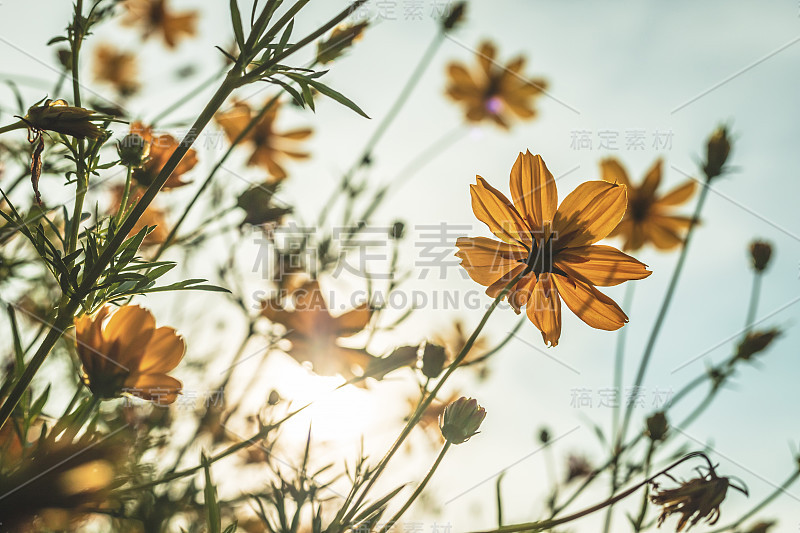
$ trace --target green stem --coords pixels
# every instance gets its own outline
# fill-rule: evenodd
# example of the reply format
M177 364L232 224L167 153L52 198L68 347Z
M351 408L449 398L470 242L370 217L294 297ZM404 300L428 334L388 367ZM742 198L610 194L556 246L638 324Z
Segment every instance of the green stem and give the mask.
M742 338L746 338L752 329L757 312L761 289L762 273L758 271L755 271L751 291L750 300L746 317L744 333Z
M118 226L123 219L127 210L131 186L133 171L133 167L129 166L127 169L127 174L119 208L114 218L115 226Z
M529 272L530 268L527 268L511 280L496 297L483 316L481 320L459 353L448 367L436 385L417 407L414 413L409 419L393 445L379 463L365 487L348 512L342 509L333 522L340 520L339 525L346 526L357 512L360 505L368 493L382 473L393 456L397 452L420 419L425 411L433 401L447 380L459 366L466 356L488 321L493 312L512 287L525 275Z
M20 120L4 127L0 127L0 134L20 129L26 129L28 126L24 121Z
M408 79L392 105L389 111L383 118L365 145L356 161L342 177L338 185L333 191L321 210L316 225L321 226L327 218L339 193L348 189L352 178L356 171L367 164L374 149L403 107L435 55L442 43L446 34L442 29L437 33Z
M638 533L642 530L642 526L646 516L649 500L649 485L645 487L639 515L634 525L635 532ZM644 464L644 476L649 478L652 460L656 445L656 441L650 440Z
M77 139L78 155L76 162L76 196L69 228L70 232L67 238L67 247L66 254L71 254L76 250L82 214L83 205L88 187L88 172L86 168L85 153L85 143L83 139ZM73 98L75 107L81 107L81 98L79 76L79 57L84 33L82 11L83 0L76 0L74 17L72 27L71 55L72 71Z
M414 492L405 503L386 524L382 529L380 533L385 533L392 527L393 527L423 491L432 477L434 473L441 463L445 455L451 446L451 442L446 441L439 454L423 480L419 484Z
M657 339L664 322L686 260L691 238L699 220L700 215L710 188L708 183L704 183L697 202L691 223L682 246L680 255L674 270L658 314L642 357L633 388L634 392L642 385ZM631 402L627 407L620 432L618 442L624 440L629 426L635 402Z

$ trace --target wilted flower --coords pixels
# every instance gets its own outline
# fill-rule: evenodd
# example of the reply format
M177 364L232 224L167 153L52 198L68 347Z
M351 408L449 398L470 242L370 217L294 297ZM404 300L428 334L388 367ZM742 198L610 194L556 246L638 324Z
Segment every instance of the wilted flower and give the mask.
M292 343L292 348L287 353L297 361L310 363L314 372L320 375L330 376L339 374L349 378L364 370L374 357L364 350L343 347L338 344L339 338L352 336L363 330L368 324L372 314L370 307L365 303L337 317L331 315L325 302L318 283L311 280L293 294L293 309L288 310L274 300L264 300L261 314L272 322L282 324L287 331L284 337Z
M659 527L671 514L681 514L676 531L680 532L689 523L689 529L703 519L711 525L715 524L720 516L720 506L725 498L729 486L746 493L744 490L732 485L728 477L718 477L712 469L708 474L683 483L678 488L661 490L657 488L651 496L651 502L662 507L658 522Z
M647 418L646 423L647 430L646 435L653 441L660 441L664 439L667 433L669 426L666 414L662 411L660 411Z
M173 48L177 45L178 41L185 37L195 36L198 16L197 11L189 11L177 13L169 11L166 0L126 0L124 4L127 14L122 23L129 26L142 25L143 33L142 39L146 39L155 33L161 33L164 40L168 47Z
M241 225L247 224L258 226L266 224L271 224L280 223L283 216L291 212L293 208L283 205L276 205L275 196L279 183L274 183L266 182L254 186L248 189L239 196L237 202L237 206L245 211L245 217Z
M440 418L440 430L445 440L453 444L460 444L468 440L477 433L486 415L485 409L479 405L475 399L463 397L460 398L446 406Z
M568 483L576 479L583 479L593 474L593 468L587 459L583 456L574 454L570 454L567 459L567 473L565 482Z
M271 108L261 117L245 136L241 142L252 144L253 151L248 161L248 165L261 167L267 169L276 182L287 178L287 173L278 161L284 158L305 159L309 157L309 153L297 151L297 146L299 142L311 136L312 130L308 128L302 128L278 133L275 129L275 124L279 110L278 104L273 104ZM245 129L253 118L252 110L246 102L235 102L230 110L217 114L216 119L230 141L236 139Z
M83 380L97 398L104 399L115 398L127 393L161 405L171 404L175 401L182 387L182 382L166 374L179 364L185 352L185 342L172 327L156 328L155 319L149 311L134 305L124 305L112 313L110 305L105 305L93 315L85 315L75 321L76 348L83 367Z
M739 344L736 355L736 359L741 360L749 361L753 355L757 354L764 350L771 344L773 340L781 335L781 331L777 329L773 329L765 331L751 331L746 336Z
M477 52L479 67L478 72L472 73L460 63L451 63L448 67L449 82L446 90L449 97L465 107L467 121L477 123L489 119L508 130L511 114L525 120L532 119L536 115L532 100L546 90L547 82L542 78L527 79L522 72L525 65L525 58L521 56L513 59L504 67L496 63L496 50L493 44L484 41Z
M724 166L730 154L731 146L726 127L720 126L712 135L708 140L706 162L704 166L704 171L708 179L710 180L720 175L724 172Z
M630 280L643 279L651 274L644 264L612 247L593 244L607 236L621 220L627 206L625 186L601 181L585 182L568 195L559 207L555 181L541 157L527 152L519 155L511 171L510 185L513 203L478 175L476 184L471 186L473 212L502 242L482 237L457 239L461 264L473 280L487 287L487 294L495 298L517 276L527 272L507 294L508 301L517 313L522 306L527 306L527 317L541 332L546 345L557 346L561 331L561 299L582 320L591 327L606 330L618 330L629 319L616 303L598 290L595 286L614 286Z
M71 136L80 139L100 139L106 132L94 122L109 120L108 116L97 114L95 111L68 105L64 99L52 100L48 99L41 105L37 104L29 108L24 120L28 127L37 132L46 131L51 131Z
M351 24L344 24L334 28L329 38L318 43L316 61L321 64L326 64L342 56L354 43L362 38L364 31L368 25L367 21Z
M134 122L131 126L130 133L138 135L143 138L145 142L149 147L149 157L141 167L134 170L133 177L141 185L147 187L154 181L173 153L179 146L179 141L174 137L168 134L153 135L152 129L139 122ZM163 185L162 190L168 190L184 186L190 183L181 179L184 174L192 169L198 162L196 153L194 149L189 149Z
M756 271L758 273L765 271L769 264L772 253L772 247L770 243L765 241L758 240L751 242L750 251L753 267Z
M140 86L137 77L137 64L135 54L119 51L112 46L104 43L97 46L94 52L94 63L93 68L95 80L108 83L122 96L129 96L138 91Z
M627 188L628 207L622 220L616 228L610 233L609 237L620 236L624 238L623 251L636 251L648 242L662 250L668 250L680 245L683 241L683 233L692 225L692 218L670 214L670 210L690 199L696 188L696 182L689 180L662 196L657 196L656 191L661 182L662 172L662 160L658 159L652 166L639 186L632 185L624 168L616 159L611 158L601 161L602 177L606 182L624 184Z
M433 343L426 342L420 357L420 368L423 375L430 379L434 379L440 375L445 365L447 357L443 346Z
M466 9L466 1L461 1L450 7L449 8L447 13L441 20L443 29L447 31L451 30L458 26L464 20Z

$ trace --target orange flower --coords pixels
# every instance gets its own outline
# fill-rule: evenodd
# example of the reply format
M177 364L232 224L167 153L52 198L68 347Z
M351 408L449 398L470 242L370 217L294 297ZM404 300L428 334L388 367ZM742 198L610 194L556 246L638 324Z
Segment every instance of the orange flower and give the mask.
M113 46L104 43L99 45L94 52L94 76L95 80L108 83L123 96L129 96L138 91L139 85L137 78L137 68L136 57L131 53L118 51Z
M143 26L143 40L155 33L161 33L164 40L168 47L174 48L180 39L194 36L196 32L196 27L198 15L198 11L189 11L177 13L170 12L167 7L167 0L126 0L124 4L128 14L122 21L124 25L130 26L139 25Z
M683 233L691 226L692 217L678 216L668 214L671 208L686 202L694 193L696 186L694 181L689 180L663 196L657 196L656 191L660 183L662 174L662 160L658 159L648 171L641 185L637 186L632 185L625 170L616 159L611 158L601 161L602 176L605 181L626 185L628 192L628 208L622 221L609 236L620 236L624 238L623 251L636 251L649 241L660 250L669 250L683 243Z
M452 63L448 65L449 82L446 91L448 96L465 107L467 121L475 123L490 119L503 128L508 129L512 114L523 120L533 119L536 114L532 100L547 89L547 81L541 78L527 79L522 72L526 61L522 55L513 59L505 66L497 64L495 46L489 42L482 42L477 53L479 68L476 73L472 73L460 63Z
M509 282L518 275L527 272L506 295L510 304L517 312L526 305L528 318L542 333L544 341L552 346L557 345L561 331L561 299L584 322L597 329L617 330L627 322L628 318L615 302L597 290L595 286L614 286L626 281L645 278L651 274L642 263L612 247L593 244L609 234L622 218L626 207L625 187L601 181L592 181L581 184L558 206L557 190L554 178L539 155L534 156L529 152L520 153L511 171L510 182L513 203L478 175L476 184L471 186L473 212L502 242L483 237L459 238L457 256L472 279L488 288L486 293L495 298Z
M262 167L269 171L275 181L280 181L288 177L285 169L279 164L279 160L284 158L305 159L309 157L309 153L297 151L298 142L308 138L312 134L312 130L308 128L296 129L280 133L275 131L275 123L280 107L276 104L269 109L241 141L252 144L253 151L248 161L248 165ZM217 115L216 120L223 130L230 141L235 140L247 126L253 118L253 113L250 107L244 102L235 102L230 110Z
M103 399L114 398L126 393L163 405L174 403L182 387L182 382L166 374L179 364L185 352L185 342L172 327L155 328L155 318L149 311L134 305L124 305L112 313L110 306L106 305L93 315L81 317L75 321L77 352L83 366L83 379L96 397Z
M339 374L349 379L355 375L360 375L374 357L364 350L341 347L337 342L339 338L352 336L364 329L370 320L372 312L367 304L363 304L348 312L336 317L331 316L317 281L310 281L293 294L293 310L287 310L272 300L263 301L262 315L271 321L283 325L287 331L284 338L292 342L292 348L288 354L298 361L310 363L315 373L328 376Z
M140 135L149 147L149 158L141 167L134 170L133 177L140 185L147 186L152 183L179 145L179 141L169 134L153 135L152 129L139 122L133 122L129 133ZM190 183L181 179L182 175L191 170L198 162L195 150L189 149L167 180L161 190L168 190L184 186Z

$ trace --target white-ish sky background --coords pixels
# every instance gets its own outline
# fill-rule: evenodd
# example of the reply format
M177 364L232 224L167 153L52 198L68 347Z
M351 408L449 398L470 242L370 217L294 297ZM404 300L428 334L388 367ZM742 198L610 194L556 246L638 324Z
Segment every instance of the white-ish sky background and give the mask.
M788 442L798 440L798 306L787 306L800 297L800 246L797 82L800 74L800 6L794 1L756 2L575 2L504 0L472 0L467 23L443 45L403 111L375 152L374 184L393 178L412 158L461 123L461 110L446 99L444 68L451 59L473 64L471 52L484 37L496 42L502 61L523 52L528 58L527 74L549 80L551 96L538 100L539 119L515 125L509 134L487 125L471 132L407 181L377 213L376 224L403 218L410 226L402 263L411 268L418 254L413 225L449 223L473 225L472 235L489 235L471 214L468 187L478 173L506 193L510 168L519 150L541 153L556 177L575 169L558 182L560 199L582 181L599 178L598 160L612 155L621 159L633 180L639 181L656 156L665 159L664 191L694 175L708 135L720 121L730 124L736 140L731 160L737 171L714 183L680 284L644 385L648 407L656 390L677 390L708 365L727 357L743 324L752 279L746 249L753 238L766 238L775 245L774 261L764 280L758 316L764 326L779 326L787 330L756 368L747 367L699 421L683 430L692 449L709 443L722 472L744 479L751 490L750 501L733 492L723 507L723 525L773 490L795 468ZM609 429L611 409L597 406L599 390L611 388L616 334L589 329L565 309L562 339L557 349L545 349L538 331L528 322L495 360L490 380L480 385L461 384L465 393L478 397L489 413L480 436L451 452L430 486L442 510L439 522L452 522L456 532L494 524L494 475L508 467L504 483L506 522L535 520L549 485L536 434L546 425L559 440L554 454L561 477L568 451L581 451L598 462L607 456L592 430L593 423ZM311 161L289 166L291 177L281 196L311 220L344 169L349 167L434 35L435 27L428 17L435 0L422 0L425 20L404 20L405 0L395 1L395 20L377 14L379 2L371 2L375 23L352 54L334 65L326 81L358 103L372 118L371 123L330 101L320 101L316 114L288 109L282 118L283 126L312 125ZM86 47L105 40L138 53L146 91L128 105L146 119L197 83L177 80L173 71L188 63L199 69L194 81L205 78L221 65L213 45L232 42L226 2L181 0L175 7L203 8L200 38L186 41L169 57L153 39L142 47L134 30L101 27ZM54 55L44 44L65 26L71 8L61 0L13 1L0 2L0 72L3 78L32 77L23 92L32 104L52 87ZM647 249L637 254L655 273L638 284L630 314L625 384L629 386L676 258ZM386 344L416 341L446 325L457 315L474 327L482 311L474 309L442 310L422 308ZM778 532L800 528L800 487L795 486L760 516L779 519ZM473 293L480 288L451 267L446 279L412 280L405 291ZM391 420L365 437L376 450L394 437L404 401L389 401L399 388L389 384L380 395ZM346 4L338 0L312 3L295 25L299 35L321 23ZM495 313L486 330L497 341L517 322L511 310ZM264 177L257 169L218 177L238 191ZM619 131L618 151L598 149L598 130ZM411 479L414 467L422 473L435 450L414 458L396 481ZM647 137L645 150L625 150L627 130L643 130ZM577 409L570 405L574 389L591 389L595 406ZM158 319L190 328L195 315L171 309ZM591 131L593 150L572 148L573 131ZM655 131L672 132L671 149L652 148ZM173 117L186 120L201 108L204 98L195 99ZM258 249L254 242L241 251L242 265L252 264ZM224 351L239 342L211 335L211 346ZM582 502L592 503L607 495L605 480ZM590 518L573 526L576 531L595 531L599 527ZM0 105L14 107L12 92L0 87ZM356 416L377 416L375 406L364 401ZM180 206L194 191L178 191L172 199ZM605 291L622 304L625 286ZM210 169L216 153L201 156L202 169ZM241 170L242 153L228 167ZM637 429L645 410L639 409L632 428ZM683 414L699 394L675 412ZM423 509L417 515L431 525ZM475 489L444 505L474 485ZM621 516L614 530L624 530ZM37 87L35 79L51 80ZM352 458L355 447L343 450ZM426 450L423 439L415 449Z

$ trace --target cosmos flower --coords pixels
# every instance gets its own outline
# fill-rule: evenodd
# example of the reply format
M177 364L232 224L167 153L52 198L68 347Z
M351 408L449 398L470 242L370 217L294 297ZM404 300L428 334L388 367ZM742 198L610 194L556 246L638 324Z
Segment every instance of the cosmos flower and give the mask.
M279 133L275 129L275 124L280 108L276 103L268 110L245 136L241 142L250 144L253 150L247 164L251 166L259 166L266 169L275 181L280 181L286 178L287 174L280 162L284 158L303 159L309 158L309 154L298 150L298 143L311 136L312 130L308 128L295 129ZM231 142L237 138L253 119L253 111L246 102L235 102L230 110L217 114L216 120Z
M687 531L701 520L706 519L707 524L714 525L720 517L720 506L726 496L728 487L733 487L746 493L747 492L731 484L728 477L720 477L712 470L707 474L683 483L673 489L656 490L650 497L654 504L662 506L662 510L658 520L659 527L671 514L679 514L680 517L676 531L681 532L688 523Z
M471 398L461 397L456 400L445 407L440 419L440 430L445 440L453 444L462 444L478 433L478 431L486 415L485 409L478 404L477 400Z
M363 372L374 357L364 350L339 346L338 339L352 336L363 330L368 324L372 314L370 307L365 303L337 317L331 316L317 281L310 281L292 295L293 309L288 310L274 300L263 301L262 314L272 322L283 325L286 329L285 338L293 344L288 354L300 363L309 363L315 373L326 376L341 375L348 379Z
M41 105L37 104L29 108L24 120L30 129L38 133L42 131L51 131L81 139L98 139L105 134L105 130L94 122L99 121L104 121L110 118L95 111L68 105L64 99L52 100L48 99Z
M536 114L532 101L547 89L547 81L540 78L527 78L523 72L526 59L521 56L512 59L505 67L497 63L495 46L489 42L482 42L477 52L479 67L476 72L471 72L463 65L455 62L448 65L448 73L449 79L446 91L447 95L465 108L466 118L469 122L478 123L488 119L507 130L513 114L519 119L528 120L534 118Z
M108 83L122 96L129 96L138 91L140 86L137 77L137 62L134 54L120 51L111 45L104 43L97 46L94 51L94 61L93 68L95 80Z
M666 250L675 248L683 242L685 233L692 223L691 217L670 214L671 210L689 200L696 190L696 182L689 180L662 196L656 194L662 175L662 160L658 159L648 171L642 183L638 187L631 183L625 170L616 159L611 158L601 161L602 178L606 181L626 185L628 193L628 208L622 221L609 236L621 236L624 240L623 251L636 251L649 242L659 249Z
M155 319L149 311L135 305L125 305L113 312L108 304L92 315L85 315L75 321L76 348L83 367L83 380L96 397L103 399L115 398L127 393L161 405L171 404L175 401L182 387L182 382L166 374L179 364L185 353L185 341L170 327L156 328Z
M198 16L198 11L188 11L176 13L169 10L167 6L167 0L127 0L123 3L128 13L121 23L128 26L141 26L143 31L142 39L148 39L152 34L160 33L169 48L175 48L179 40L185 37L191 37L195 35Z
M141 167L134 170L133 177L141 185L146 187L155 180L157 176L179 145L179 141L173 136L168 134L154 135L151 128L144 125L140 122L131 123L130 134L135 134L143 138L149 150L149 158ZM198 161L195 149L189 149L167 180L161 190L170 190L192 183L181 179L183 175L193 169Z
M582 320L591 327L604 330L617 330L629 319L616 303L598 290L595 286L614 286L630 280L643 279L651 274L644 264L612 247L594 244L608 235L623 217L627 203L624 186L601 181L592 181L581 184L558 205L557 190L554 178L539 155L528 153L520 153L511 171L510 182L513 203L478 175L476 184L471 186L472 206L476 217L486 224L499 241L483 237L459 238L456 243L461 264L473 280L487 287L487 294L496 298L517 275L523 275L507 294L508 301L517 313L525 305L528 318L541 332L546 345L557 346L561 332L561 299Z

